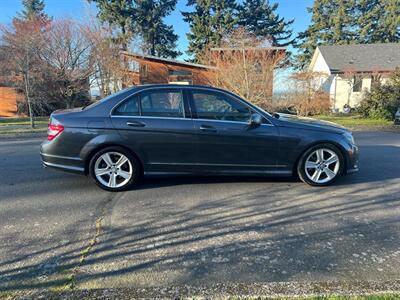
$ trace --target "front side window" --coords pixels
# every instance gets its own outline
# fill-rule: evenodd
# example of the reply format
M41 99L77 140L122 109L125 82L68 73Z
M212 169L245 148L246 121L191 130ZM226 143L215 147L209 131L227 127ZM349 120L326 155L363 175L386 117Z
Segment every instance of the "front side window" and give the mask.
M184 106L182 93L179 91L158 91L156 92L151 92L143 94L141 98L141 108L142 116L167 117L184 118Z
M220 120L227 121L248 122L251 117L251 112L250 108L241 103L230 98L224 95L218 93L206 92L196 92L198 91L192 93L194 106L197 113L197 117L201 119Z

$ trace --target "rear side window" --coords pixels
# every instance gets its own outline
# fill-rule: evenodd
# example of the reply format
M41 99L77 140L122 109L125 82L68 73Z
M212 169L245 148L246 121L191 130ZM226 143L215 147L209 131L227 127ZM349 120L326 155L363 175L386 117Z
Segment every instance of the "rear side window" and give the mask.
M182 93L179 91L156 91L146 93L141 96L141 112L142 116L167 117L184 118L184 106Z
M183 96L181 91L155 91L153 92L146 92L132 97L126 100L114 109L113 115L124 116L141 116L164 117L184 118L184 105Z
M125 101L121 104L115 109L113 114L115 115L130 116L139 116L140 114L138 97L136 96L133 97Z

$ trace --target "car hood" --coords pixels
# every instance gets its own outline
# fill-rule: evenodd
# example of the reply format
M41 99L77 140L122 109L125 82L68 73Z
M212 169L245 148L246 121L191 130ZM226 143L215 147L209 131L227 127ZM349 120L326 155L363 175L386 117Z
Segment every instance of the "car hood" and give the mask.
M308 129L327 131L332 131L336 132L341 133L348 131L346 128L338 124L326 121L318 120L311 118L305 117L301 117L294 115L279 113L277 113L277 120L280 126L293 127L298 127Z

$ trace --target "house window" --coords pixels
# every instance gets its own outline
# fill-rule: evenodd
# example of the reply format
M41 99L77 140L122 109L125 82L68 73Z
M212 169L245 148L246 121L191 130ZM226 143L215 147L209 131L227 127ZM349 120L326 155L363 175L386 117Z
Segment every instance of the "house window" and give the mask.
M173 70L169 69L169 75L182 76L192 76L192 72L191 71L181 70Z
M352 91L355 92L361 92L362 88L362 78L359 76L354 76L353 81L353 87Z
M381 85L381 75L372 75L371 78L371 91L377 90L375 89Z
M142 65L141 63L140 68L140 76L143 78L147 78L148 74L148 69L147 65Z
M139 72L140 67L138 62L136 61L130 60L128 63L128 70L132 72L137 72L135 73Z

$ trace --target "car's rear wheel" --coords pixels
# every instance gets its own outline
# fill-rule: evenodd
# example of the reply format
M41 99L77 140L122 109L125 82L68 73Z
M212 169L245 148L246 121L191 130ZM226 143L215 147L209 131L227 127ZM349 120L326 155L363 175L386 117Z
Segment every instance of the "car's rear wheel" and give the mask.
M140 164L134 155L133 155L128 151L120 147L109 147L100 151L93 156L90 162L89 167L90 175L101 188L110 191L120 191L125 190L135 185L138 181L141 174L141 169Z
M344 165L343 155L338 148L330 144L321 144L313 147L306 151L300 158L297 169L298 174L301 180L306 183L313 186L325 186L334 182L342 172Z

